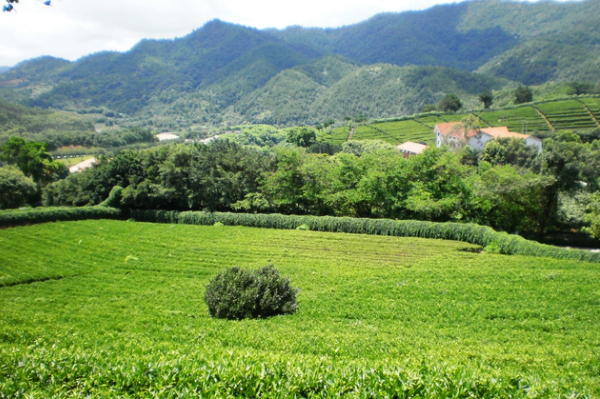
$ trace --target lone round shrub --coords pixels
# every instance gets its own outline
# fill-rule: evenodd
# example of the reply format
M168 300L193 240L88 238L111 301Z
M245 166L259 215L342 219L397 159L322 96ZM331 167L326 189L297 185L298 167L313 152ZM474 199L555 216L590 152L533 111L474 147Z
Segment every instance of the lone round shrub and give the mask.
M298 290L290 286L290 279L280 276L278 270L271 266L267 266L261 269L249 271L236 267L228 268L211 280L206 289L205 300L208 306L210 316L217 318L233 320L239 320L247 318L265 318L276 315L291 314L297 310L297 294Z

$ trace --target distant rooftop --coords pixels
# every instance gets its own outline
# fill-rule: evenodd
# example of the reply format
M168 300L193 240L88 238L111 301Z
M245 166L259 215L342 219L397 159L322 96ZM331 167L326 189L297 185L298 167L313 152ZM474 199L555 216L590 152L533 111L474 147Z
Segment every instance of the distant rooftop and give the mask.
M159 140L160 141L175 140L180 138L180 136L175 134L171 132L166 132L158 134L156 136Z
M524 139L531 137L531 135L518 133L509 131L508 127L492 127L482 128L479 130L495 138L512 138L514 137ZM448 123L440 123L436 125L437 128L440 133L445 136L449 135L452 136L462 136L464 129L464 125L460 122L452 122ZM467 132L467 139L475 136L478 132L472 129Z
M428 146L421 144L413 142L406 142L396 147L403 152L407 152L415 154L421 154Z

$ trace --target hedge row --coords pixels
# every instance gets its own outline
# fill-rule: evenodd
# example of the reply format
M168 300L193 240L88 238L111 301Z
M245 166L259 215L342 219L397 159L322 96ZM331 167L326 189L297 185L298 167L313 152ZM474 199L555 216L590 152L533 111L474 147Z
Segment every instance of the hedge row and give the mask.
M10 227L23 225L36 224L47 222L65 221L69 221L91 219L120 219L123 213L119 209L101 206L94 207L83 207L79 208L69 207L37 208L18 210L10 210L0 211L0 227Z
M532 256L600 262L600 254L581 250L567 249L541 244L534 241L529 241L519 236L495 231L491 228L474 224L444 223L438 223L421 221L378 219L362 219L342 217L291 216L278 214L254 214L193 212L159 211L131 211L129 216L139 221L162 223L205 225L213 225L218 222L227 225L282 229L295 229L303 225L309 226L310 230L331 232L354 233L403 237L417 237L435 239L445 239L466 242L495 250L503 254Z
M204 225L213 225L220 222L224 225L282 229L295 229L304 225L315 231L348 233L452 240L466 242L495 250L502 254L534 256L588 261L600 263L600 254L581 250L559 248L527 240L520 236L496 231L488 227L474 224L445 223L405 220L375 219L363 219L343 217L282 215L278 214L255 214L163 211L159 210L140 210L122 211L116 208L98 206L77 208L41 208L0 212L0 227L7 227L48 222L93 219L122 219L130 217L139 221L162 223Z

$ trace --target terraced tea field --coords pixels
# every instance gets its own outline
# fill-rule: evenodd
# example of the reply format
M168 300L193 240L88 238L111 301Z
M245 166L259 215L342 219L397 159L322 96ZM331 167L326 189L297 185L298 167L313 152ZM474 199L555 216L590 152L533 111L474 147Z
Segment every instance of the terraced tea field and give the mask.
M507 126L511 131L520 132L550 131L550 127L538 111L532 107L523 107L521 108L484 112L477 113L478 117L488 125L493 127L502 126Z
M236 227L209 227L106 221L85 221L56 223L0 230L0 397L56 398L61 397L405 397L598 397L600 393L600 313L600 264L465 252L472 245L450 241ZM205 285L216 273L231 265L254 268L272 263L300 289L298 313L266 320L226 321L209 319L203 297Z
M570 100L568 101L543 103L538 105L537 107L547 118L556 130L592 129L599 127L592 118L581 102L574 100Z
M578 99L552 101L515 108L474 112L484 126L507 126L511 131L531 134L537 132L547 132L555 130L567 131L596 129L600 127L600 98L582 98ZM435 140L433 130L436 124L440 123L460 121L470 114L431 115L419 116L401 121L374 123L357 127L350 140L366 140L371 139L382 140L396 145L409 141L419 142L431 145ZM332 133L325 137L326 141L340 144L348 140L350 129L346 126L335 129Z

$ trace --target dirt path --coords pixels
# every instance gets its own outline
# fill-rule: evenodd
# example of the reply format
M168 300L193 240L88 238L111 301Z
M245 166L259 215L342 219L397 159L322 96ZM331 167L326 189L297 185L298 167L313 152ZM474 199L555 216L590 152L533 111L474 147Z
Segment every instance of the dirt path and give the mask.
M545 121L548 124L552 131L554 131L556 130L554 126L549 120L546 116L541 110L534 106L531 106Z
M69 167L69 171L72 173L76 173L89 168L93 166L97 161L96 159L92 157L92 158L88 159L73 166Z
M581 104L598 126L599 128L600 126L600 122L589 108L584 102L579 99L575 100L577 101Z

